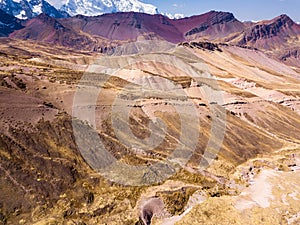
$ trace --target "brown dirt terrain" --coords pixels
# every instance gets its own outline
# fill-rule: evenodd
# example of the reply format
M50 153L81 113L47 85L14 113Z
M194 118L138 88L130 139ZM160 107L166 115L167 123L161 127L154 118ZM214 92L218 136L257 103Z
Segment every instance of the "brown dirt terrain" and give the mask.
M146 94L142 98L139 92L142 85L164 89L168 80L182 88L187 94L187 100L196 105L195 109L201 121L201 125L190 119L185 120L189 128L197 130L200 135L194 152L187 165L180 169L166 181L155 185L135 187L121 185L106 179L91 168L81 154L76 144L72 126L72 106L74 96L85 69L96 59L95 54L42 44L8 39L0 39L0 116L1 131L0 142L0 185L1 189L0 208L0 224L141 224L143 204L148 198L155 198L164 203L164 210L153 210L147 206L153 215L152 224L161 224L168 218L183 215L179 224L184 223L188 224L192 217L200 224L208 221L222 224L235 223L226 217L226 211L236 218L235 224L243 223L270 224L285 221L297 221L299 211L294 200L299 196L285 186L275 190L275 186L282 181L280 177L297 184L292 175L299 176L297 157L300 137L299 92L300 80L298 71L270 58L258 51L229 46L219 46L221 51L178 46L174 52L164 54L177 56L185 63L201 70L206 66L215 79L207 78L201 80L202 84L211 84L215 88L219 87L224 99L223 103L211 102L205 93L198 90L193 81L181 70L156 62L135 64L118 71L106 84L102 74L96 74L100 79L92 85L103 89L95 104L97 132L108 151L120 161L130 165L147 165L165 160L178 145L182 126L176 107L184 112L184 116L192 118L192 112L184 111L185 103L175 95L162 95L159 91L154 98ZM120 136L126 139L132 139L132 135L126 132L121 132L117 135L112 122L112 106L116 97L122 97L128 100L136 100L134 104L130 103L122 109L130 111L129 120L124 120L119 114L122 126L129 126L134 135L143 140L152 135L149 123L159 117L165 124L166 135L158 146L145 152L130 147L120 141ZM217 121L217 129L221 129L224 124L226 130L222 146L211 166L202 171L198 163L210 161L203 154L211 137L213 118ZM253 198L246 187L252 180L252 171L255 183L268 182L272 187L274 199L264 196L263 200L267 198L271 205L255 204L261 200ZM270 222L265 220L277 206L289 210L289 214ZM247 205L249 200L253 209L246 208L246 213L255 212L252 216L241 218L238 204ZM270 167L275 170L265 181L263 171ZM226 124L219 116L225 108ZM195 197L200 193L208 199L200 204L204 199ZM89 126L81 121L76 121L83 127ZM290 204L284 208L282 203ZM129 89L125 89L126 85L131 85ZM210 111L215 106L215 113ZM82 105L83 108L91 105ZM212 148L210 152L217 150Z

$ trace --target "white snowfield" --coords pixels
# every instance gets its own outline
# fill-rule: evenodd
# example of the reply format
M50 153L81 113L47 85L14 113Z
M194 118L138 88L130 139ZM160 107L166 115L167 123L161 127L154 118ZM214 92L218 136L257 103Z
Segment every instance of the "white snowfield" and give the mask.
M0 0L0 9L1 9L7 13L16 17L19 19L30 19L39 15L42 13L45 13L51 16L55 17L59 17L59 18L64 16L58 10L45 0Z
M67 12L72 16L79 14L87 16L94 16L103 14L107 13L118 12L130 12L128 11L141 12L151 14L158 14L159 12L156 6L149 4L143 3L137 0L68 0L60 9Z
M183 14L173 14L161 12L156 6L142 2L138 0L64 0L60 1L56 0L23 0L23 3L21 5L21 0L0 0L0 8L8 13L13 15L20 19L28 19L36 16L42 13L46 13L54 17L58 15L65 16L60 14L62 12L67 12L71 16L79 15L90 16L96 16L109 13L122 12L137 12L151 14L161 14L166 16L172 19L177 19L185 17ZM31 11L32 15L27 13Z

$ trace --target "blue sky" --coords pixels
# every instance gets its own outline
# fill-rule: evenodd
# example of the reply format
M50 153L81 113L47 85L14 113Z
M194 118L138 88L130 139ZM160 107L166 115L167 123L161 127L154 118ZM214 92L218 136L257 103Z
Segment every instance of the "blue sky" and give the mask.
M226 11L234 13L235 17L240 20L244 21L248 21L252 20L256 21L266 19L270 19L282 14L286 14L290 16L295 22L300 22L300 0L139 0L141 1L152 4L158 7L161 12L166 12L174 14L177 13L181 13L187 16L201 14L207 12L211 10ZM51 4L58 6L67 0L48 0Z
M143 0L143 2L152 4L158 6L159 9L164 12L177 13L182 13L186 15L191 15L200 14L211 10L226 11L234 13L235 17L240 20L246 21L251 20L255 20L270 19L275 17L281 14L286 14L290 16L293 20L300 22L300 0L180 0Z

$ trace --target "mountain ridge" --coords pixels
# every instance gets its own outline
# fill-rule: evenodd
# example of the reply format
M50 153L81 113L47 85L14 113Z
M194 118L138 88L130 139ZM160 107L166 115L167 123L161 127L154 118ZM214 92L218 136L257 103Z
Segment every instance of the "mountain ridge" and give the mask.
M300 35L300 26L293 21L290 17L285 14L283 14L271 20L260 21L253 26L246 30L243 40L238 44L254 43L260 40L277 37L280 36L280 38L287 38L290 36Z
M69 27L73 27L78 31L80 30L87 33L112 40L136 40L139 35L143 35L149 33L153 33L168 41L175 43L188 40L194 40L200 38L207 38L212 41L218 41L222 38L227 37L227 41L236 42L241 45L249 44L250 41L254 42L258 40L257 34L262 34L264 39L280 36L296 35L300 34L300 26L294 22L286 15L282 15L271 20L261 21L257 23L249 24L241 22L235 18L233 14L228 12L223 12L211 11L204 14L178 19L171 19L160 14L150 15L151 14L132 12L120 12L100 15L92 17L79 15L74 17L58 19L57 20ZM241 33L240 37L228 37L234 33ZM176 37L168 37L171 33L176 33ZM245 36L244 41L238 39Z
M95 1L95 0L87 2L86 0L68 0L60 9L67 12L72 16L79 15L91 16L95 16L107 13L122 12L130 12L128 11L141 12L151 14L159 14L158 8L155 6L141 2L137 0L107 0Z
M20 19L31 19L37 16L42 13L46 13L51 16L57 18L64 18L70 16L65 12L63 12L58 10L53 6L51 4L44 0L22 0L18 1L10 0L2 0L0 3L0 9L1 9L7 13Z
M8 14L1 9L0 10L0 37L3 37L8 36L8 35L16 30L23 28L25 26L22 26L22 21Z
M55 18L55 20L65 28L69 29L57 31L55 27L47 25L47 30L53 30L52 36L44 35L48 32L40 28L38 23L35 17L22 25L25 27L16 27L15 31L8 32L5 36L24 40L29 39L61 45L67 47L83 50L98 52L102 52L110 46L109 42L120 43L141 40L165 40L174 44L190 41L205 41L217 43L222 43L258 49L272 55L276 58L284 61L291 66L299 66L300 38L300 26L296 23L288 16L284 14L269 20L263 20L255 23L243 22L236 19L232 13L228 12L215 11L211 11L200 15L178 19L171 19L166 16L159 14L150 14L134 12L119 12L100 15L91 17L89 16L79 15L68 18ZM31 24L31 20L36 21ZM38 16L37 20L41 20ZM71 41L67 41L68 37Z

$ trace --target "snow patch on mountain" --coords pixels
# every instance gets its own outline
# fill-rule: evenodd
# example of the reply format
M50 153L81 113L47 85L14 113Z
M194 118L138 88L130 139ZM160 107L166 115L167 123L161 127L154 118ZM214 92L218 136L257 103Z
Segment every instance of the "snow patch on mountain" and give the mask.
M68 0L61 8L62 11L66 11L68 13L72 16L80 14L87 16L95 16L107 13L122 12L127 12L131 11L152 14L158 14L159 12L156 6L149 4L144 3L137 0Z
M30 19L37 16L42 13L45 13L53 17L58 18L64 18L70 16L68 15L74 16L78 14L88 16L96 16L108 13L123 12L131 12L129 11L151 14L161 14L166 16L172 19L177 19L185 17L183 14L177 14L173 15L169 13L164 13L160 12L156 6L142 2L138 0L63 0L59 3L55 0L0 0L0 8L7 13L16 17L20 19ZM61 9L58 10L49 3L56 3L55 5Z
M23 10L22 9L18 15L15 15L16 18L21 19L26 18L26 12Z
M38 5L34 5L32 8L33 13L37 14L38 15L42 13L43 12L42 9L42 5L40 4Z
M54 7L46 1L44 0L0 0L0 9L1 9L8 14L16 17L20 19L29 19L37 16L42 13L45 13L53 17L59 18L66 17L68 16L64 13L60 12Z
M173 15L169 13L161 13L161 14L166 16L170 18L171 19L180 19L185 17L185 15L183 14L175 14Z

